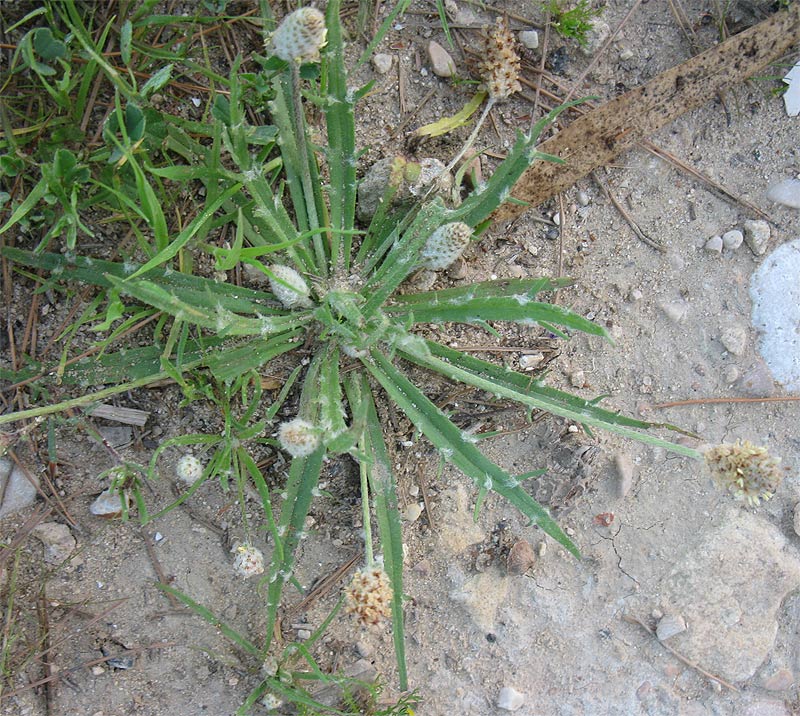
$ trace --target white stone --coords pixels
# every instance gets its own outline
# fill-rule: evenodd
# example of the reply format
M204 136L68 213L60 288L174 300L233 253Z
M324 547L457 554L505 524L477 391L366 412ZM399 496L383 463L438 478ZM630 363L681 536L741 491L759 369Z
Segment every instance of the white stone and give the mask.
M497 702L498 708L509 711L515 711L519 709L524 705L526 696L525 694L518 691L512 687L503 687L500 691Z
M36 498L38 482L35 473L30 474L36 483L31 482L23 471L9 460L0 457L0 495L2 499L0 503L0 518L7 516L25 508L34 502Z
M44 544L44 559L47 564L58 565L67 560L76 548L76 541L67 525L54 522L48 522L37 525L31 533Z
M544 354L540 352L521 355L519 359L519 365L522 370L527 371L532 371L544 361Z
M736 356L742 355L745 351L747 344L748 333L745 327L738 324L731 324L724 327L720 335L720 340L727 351Z
M774 202L788 207L797 209L800 208L800 179L790 178L777 183L770 186L767 191L767 198Z
M456 71L455 63L449 53L438 43L434 41L429 41L427 48L427 52L431 65L433 73L439 77L448 78L454 76Z
M722 237L718 236L714 236L707 240L704 246L705 251L718 254L722 251L724 241Z
M664 641L669 638L685 631L686 629L686 623L682 616L678 615L667 614L659 620L656 630L656 635L660 641Z
M423 507L419 503L413 502L407 505L403 513L403 518L408 522L413 523L419 518L423 511Z
M794 506L793 519L793 527L796 534L800 537L800 501Z
M583 190L578 190L576 197L577 203L582 207L587 207L590 203L590 197L588 193Z
M732 250L738 249L743 242L744 238L743 234L739 229L734 229L723 234L722 239L722 243L725 249Z
M780 246L766 257L751 279L750 293L753 304L752 323L760 337L759 350L775 379L791 392L800 394L800 335L797 328L800 322L800 238Z
M519 32L519 42L525 47L529 49L537 49L539 46L539 35L537 31L533 30L528 30Z
M375 71L380 74L386 74L392 69L393 59L392 55L381 53L376 53L371 59L371 63Z
M619 497L624 497L629 491L633 483L633 462L629 454L625 453L617 453L614 458L614 463L617 474L617 493Z
M759 256L765 254L770 235L770 227L767 221L759 220L748 220L744 222L745 240L753 252Z

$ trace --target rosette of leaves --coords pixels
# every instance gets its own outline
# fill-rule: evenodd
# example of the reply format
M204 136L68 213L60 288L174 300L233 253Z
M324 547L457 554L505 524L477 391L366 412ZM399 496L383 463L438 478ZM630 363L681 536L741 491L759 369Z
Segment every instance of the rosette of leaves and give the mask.
M101 383L111 387L76 399L0 417L1 423L82 405L168 377L188 388L187 376L202 370L224 385L261 369L277 356L301 349L313 352L302 380L298 417L319 431L319 446L294 457L280 497L270 492L253 461L249 471L263 500L274 547L267 571L267 653L285 584L292 578L296 551L327 453L350 453L361 463L365 502L371 499L392 591L392 616L401 687L406 688L402 604L402 541L390 451L381 430L376 398L380 394L392 401L447 460L477 484L481 495L494 490L577 558L580 552L541 505L526 492L519 479L488 459L412 379L421 368L537 410L544 410L590 428L597 427L694 456L694 452L644 432L651 424L628 418L499 366L422 337L414 331L419 324L458 322L486 327L495 320L542 326L560 336L576 330L606 338L604 328L563 307L539 301L538 293L570 285L568 280L543 278L487 281L443 290L398 295L398 288L420 266L428 239L442 226L459 221L479 234L530 163L540 159L558 161L535 150L538 134L565 106L554 111L518 139L487 183L454 209L435 198L393 206L397 185L390 185L370 225L362 228L355 221L357 151L354 120L357 103L370 87L354 90L347 85L338 0L327 5L327 39L319 65L301 67L274 57L264 62L264 77L273 85L272 128L249 125L237 62L231 73L229 97L217 96L211 122L181 133L181 124L162 116L171 140L168 164L146 168L157 179L204 185L204 201L194 219L138 266L78 256L4 249L4 256L17 264L43 269L53 281L91 282L106 291L106 325L122 318L124 326L161 312L156 344L61 366L59 376L84 386ZM244 264L268 278L278 294L299 290L280 265L303 277L303 300L287 303L274 293L236 286L181 272L176 257L190 245L211 251L221 272ZM306 126L304 102L313 102L325 116L327 144L315 147ZM229 224L234 238L226 249L204 243L209 234Z

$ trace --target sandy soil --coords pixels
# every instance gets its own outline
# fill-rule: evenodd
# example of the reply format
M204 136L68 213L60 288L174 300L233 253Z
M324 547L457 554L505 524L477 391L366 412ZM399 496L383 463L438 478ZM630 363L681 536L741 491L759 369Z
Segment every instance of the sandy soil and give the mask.
M543 351L549 361L548 383L591 397L608 394L606 404L641 418L678 424L712 444L741 438L766 445L792 468L776 496L756 512L715 489L703 464L605 434L587 435L552 417L526 427L524 416L467 393L460 407L483 427L505 432L481 443L489 455L515 474L546 467L548 474L525 484L550 507L584 554L580 563L526 524L514 510L491 495L473 522L474 487L452 468L439 474L433 452L400 424L396 462L404 503L427 497L429 511L407 526L408 657L411 682L422 698L418 714L503 714L496 704L503 686L523 694L520 716L604 714L782 716L799 712L800 540L793 527L793 509L800 498L798 404L750 402L659 408L658 404L681 399L783 394L763 368L750 318L749 278L763 259L745 246L715 254L702 248L707 240L757 218L642 149L622 156L602 177L647 235L664 245L662 253L641 242L594 182L586 179L563 196L562 236L549 239L547 220L559 206L540 207L510 226L498 226L466 255L464 277L440 277L440 286L487 278L567 274L578 281L557 299L609 328L615 344L581 336L556 343L540 332L504 327L502 339L453 328L450 343L487 346L485 354L515 367L523 353ZM238 529L236 496L208 483L188 503L143 532L134 523L105 522L88 514L99 472L111 466L107 452L84 434L65 431L59 436L60 490L75 519L76 556L70 563L43 571L40 543L30 538L23 547L16 597L24 637L35 652L37 602L45 600L50 624L50 662L66 676L50 691L24 689L0 702L0 713L18 715L231 714L259 681L253 664L207 623L169 603L157 589L147 539L172 583L235 628L258 639L264 623L261 594L229 569ZM788 118L768 81L753 81L685 116L651 139L769 213L772 234L767 251L800 236L797 212L765 201L766 186L799 171L797 119ZM471 88L431 75L425 51L428 39L444 40L434 16L410 13L379 49L395 58L386 76L364 67L359 78L376 78L376 88L361 108L360 129L369 162L402 150L400 136L389 137L401 115L399 81L409 112L435 87L407 130L457 110ZM605 98L637 85L690 56L667 2L644 2L580 90ZM296 577L305 586L326 575L361 551L356 476L348 459L331 463L328 496L316 504ZM335 621L316 652L324 666L383 674L387 699L397 692L389 627L364 632L343 616ZM129 405L151 411L146 433L119 447L127 459L147 463L157 441L182 433L214 429L216 417L196 405L180 410L175 389L136 392ZM498 109L479 143L499 151L529 119L530 103L517 99ZM522 538L537 551L535 566L523 576L508 576L503 548ZM319 624L338 596L337 591L287 619L288 636ZM714 42L717 30L702 19L713 3L683 2L704 46ZM164 459L163 479L149 487L152 505L168 502L175 452ZM589 57L567 42L569 62L560 74L566 86L585 69ZM32 658L15 666L14 688L43 678L42 662ZM83 665L112 653L130 656L129 669ZM615 28L631 3L612 0L601 18ZM426 144L419 154L447 158L455 139ZM31 511L4 520L2 532L8 540ZM754 22L749 3L733 3L742 27ZM645 629L657 627L685 629L662 641ZM469 77L465 56L453 51L460 77ZM513 7L522 16L540 17L532 3ZM36 471L39 458L22 448L20 455ZM477 47L477 32L463 30L461 38ZM257 504L248 500L244 510L256 515ZM476 12L476 25L494 19Z

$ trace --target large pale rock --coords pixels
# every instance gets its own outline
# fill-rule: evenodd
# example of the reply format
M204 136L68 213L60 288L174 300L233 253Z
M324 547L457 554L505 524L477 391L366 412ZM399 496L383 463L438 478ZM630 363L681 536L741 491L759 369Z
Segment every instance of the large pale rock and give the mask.
M743 681L753 676L772 648L777 631L777 614L785 597L800 585L800 563L780 531L762 519L739 508L732 508L718 527L708 533L707 538L679 560L675 567L662 581L659 592L666 606L684 616L688 626L687 630L669 640L673 648L705 669L731 682Z

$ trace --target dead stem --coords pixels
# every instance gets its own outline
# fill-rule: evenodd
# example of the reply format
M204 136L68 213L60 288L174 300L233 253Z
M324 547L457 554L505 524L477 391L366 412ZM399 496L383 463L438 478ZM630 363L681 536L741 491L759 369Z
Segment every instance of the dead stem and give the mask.
M717 676L705 670L697 664L682 655L673 648L664 642L658 639L655 632L650 627L637 617L625 613L622 618L628 623L637 624L658 641L660 645L682 662L691 668L710 679L735 692L740 692L737 687Z

